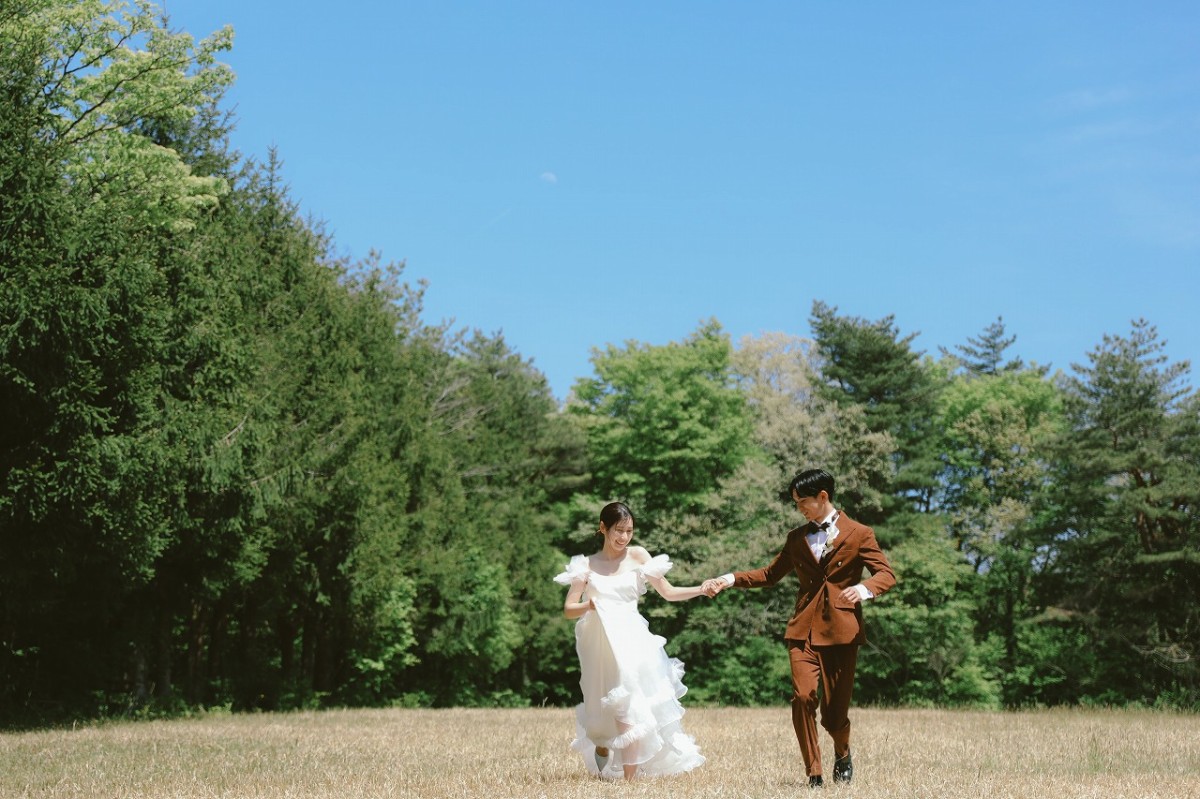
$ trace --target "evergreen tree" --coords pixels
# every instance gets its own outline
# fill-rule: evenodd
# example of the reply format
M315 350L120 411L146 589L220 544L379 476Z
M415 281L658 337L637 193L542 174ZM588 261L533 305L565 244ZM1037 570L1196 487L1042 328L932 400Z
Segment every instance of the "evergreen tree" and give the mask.
M231 75L213 59L229 42L224 33L196 45L191 37L162 30L148 5L123 10L105 2L28 1L9 5L0 20L5 142L0 177L6 185L1 213L4 363L0 396L7 418L20 422L0 444L0 537L5 555L0 561L0 616L10 620L7 651L21 653L19 660L0 664L24 696L48 694L65 705L105 707L113 676L139 670L126 660L133 641L169 639L171 628L145 629L139 623L135 599L154 577L156 560L174 535L177 466L188 459L160 392L173 351L172 333L177 311L168 259L216 201L224 185L218 178L194 174L178 154L147 139L140 127L147 120L189 121L226 86Z
M583 438L560 412L544 377L509 347L501 336L485 336L477 331L457 344L445 381L449 453L463 491L466 510L443 558L427 564L431 610L435 617L420 674L422 683L447 703L526 703L564 694L560 675L571 651L561 646L562 627L553 609L562 602L560 592L550 579L563 561L557 546L569 524L566 505L583 476Z
M944 348L939 348L944 356L954 358L972 375L995 375L1005 372L1014 372L1023 370L1025 366L1022 360L1018 358L1004 362L1005 352L1016 340L1016 335L1005 337L1005 326L1002 317L998 317L996 321L991 324L977 337L970 337L967 344L955 346L957 355ZM1044 374L1044 369L1039 372Z
M888 434L893 440L893 469L889 479L869 487L882 498L883 508L877 513L862 513L864 522L873 523L886 519L899 523L898 511L930 511L938 485L939 459L932 445L934 410L944 377L921 360L921 354L910 349L915 333L902 336L890 316L874 322L859 318L838 316L835 308L815 300L810 321L819 351L822 395L841 406L853 406L862 410L868 431Z
M1200 576L1195 509L1200 498L1196 482L1197 402L1185 379L1190 369L1187 362L1168 364L1155 328L1144 320L1136 320L1128 337L1108 335L1064 383L1068 428L1059 445L1057 484L1060 513L1046 555L1045 591L1078 621L1097 653L1098 664L1090 684L1076 687L1118 701L1128 699L1151 701L1163 693L1194 706L1198 689L1196 663L1200 643Z

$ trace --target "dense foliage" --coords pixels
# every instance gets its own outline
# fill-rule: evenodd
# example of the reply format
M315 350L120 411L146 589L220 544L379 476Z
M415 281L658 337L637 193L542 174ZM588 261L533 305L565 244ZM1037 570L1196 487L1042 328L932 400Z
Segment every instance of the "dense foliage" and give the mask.
M403 281L403 265L339 260L327 236L290 200L275 152L261 163L229 151L222 94L232 77L216 58L232 41L228 30L201 41L171 29L152 6L95 0L9 0L0 7L0 434L0 723L227 705L239 709L359 705L516 705L573 702L578 687L572 636L553 577L572 553L592 551L599 505L618 497L635 507L641 543L675 558L677 584L767 562L798 518L778 494L796 469L821 464L839 476L839 505L876 527L901 583L868 610L871 643L860 659L860 702L1004 706L1095 702L1200 706L1200 396L1187 385L1188 364L1167 364L1153 326L1137 319L1128 334L1108 336L1069 376L1012 359L1002 320L937 360L916 351L891 318L864 321L814 301L811 340L776 333L733 343L714 319L679 343L607 345L561 407L541 374L499 336L427 325L421 318L422 287ZM786 661L777 642L794 597L787 585L674 605L647 598L646 613L687 664L694 699L755 705L787 701Z

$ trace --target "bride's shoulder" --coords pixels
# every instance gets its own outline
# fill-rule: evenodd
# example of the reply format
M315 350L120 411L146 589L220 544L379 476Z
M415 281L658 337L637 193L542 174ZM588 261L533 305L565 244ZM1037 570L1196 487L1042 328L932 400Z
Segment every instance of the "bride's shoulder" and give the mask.
M648 551L643 547L635 545L628 548L628 555L638 564L644 564L650 561L651 557Z
M581 555L576 555L571 558L564 571L554 577L554 581L560 584L567 585L579 580L586 579L590 571L590 564L587 556Z
M646 559L639 563L637 567L644 577L651 578L660 578L665 576L673 567L669 556L665 554L661 554L651 557L647 552Z

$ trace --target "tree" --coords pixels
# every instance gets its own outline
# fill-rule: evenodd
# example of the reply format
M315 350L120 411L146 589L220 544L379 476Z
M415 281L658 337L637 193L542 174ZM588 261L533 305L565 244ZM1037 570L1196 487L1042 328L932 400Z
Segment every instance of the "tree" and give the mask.
M652 528L657 514L700 511L723 478L733 473L750 452L750 424L743 396L736 390L731 370L732 346L716 321L705 323L682 342L659 346L631 343L593 354L592 361L597 377L578 380L567 408L586 430L593 495L598 498L622 498L632 503L640 525ZM600 506L587 509L591 518Z
M978 572L986 571L992 564L996 546L1031 523L1040 506L1037 500L1048 489L1048 446L1060 435L1061 397L1054 385L1033 371L1007 372L970 379L957 378L940 395L937 417L942 433L939 444L944 462L944 489L939 498L939 505L948 516L951 534L959 549L966 553Z
M1001 684L1001 699L1008 705L1030 702L1030 661L1043 663L1055 657L1047 652L1029 653L1023 643L1028 619L1039 617L1045 609L1034 589L1042 527L1052 488L1052 447L1062 431L1062 403L1060 391L1036 370L1007 371L991 374L958 375L940 396L938 417L944 463L944 489L939 499L951 540L975 571L969 586L974 606L976 640L992 642L995 678Z
M867 642L859 662L858 693L864 700L891 704L997 706L1000 698L998 682L989 673L986 650L974 641L972 569L945 535L938 516L928 515L914 519L915 528L900 542L886 550L898 578L898 586L868 608Z
M1068 428L1058 445L1058 525L1045 553L1047 592L1083 626L1100 654L1096 679L1110 698L1151 700L1166 691L1194 705L1198 690L1196 662L1200 652L1200 558L1196 557L1198 492L1196 480L1197 402L1184 380L1190 370L1187 362L1168 364L1155 328L1142 319L1134 321L1129 337L1106 335L1084 365L1073 365L1075 376L1064 379Z
M110 675L125 670L131 597L147 585L173 532L177 466L187 459L158 390L175 354L171 334L179 311L166 259L215 203L224 185L212 176L195 175L177 153L146 138L142 127L161 119L184 125L218 97L230 76L213 58L229 41L225 33L200 43L161 28L148 5L29 0L8 5L0 17L3 147L0 264L2 289L0 403L14 425L0 442L0 562L0 617L7 619L7 657L0 657L6 683L35 694L45 690L68 703L93 701Z
M879 511L861 513L861 517L874 526L898 574L898 586L871 614L871 645L879 656L863 660L861 692L882 701L993 704L998 700L997 687L985 672L984 654L974 641L971 595L971 570L964 555L945 536L946 518L939 501L944 482L937 413L940 395L950 380L944 365L932 363L910 348L916 334L901 336L891 316L875 321L838 316L835 309L817 300L813 306L811 323L818 346L822 394L840 407L859 409L869 432L887 435L893 444L891 473L876 479L871 488L881 499Z
M837 476L839 499L855 508L856 513L876 512L882 508L882 497L875 488L890 476L893 441L889 433L868 429L865 407L835 402L822 390L815 342L783 334L767 334L756 338L745 337L734 356L734 368L740 389L747 398L755 427L755 442L767 455L777 474L771 485L762 489L773 496L802 468L821 466Z
M938 393L946 378L920 359L922 355L909 347L917 334L901 336L891 316L872 322L861 318L837 316L835 308L815 300L810 321L818 348L822 395L842 407L858 407L862 411L867 429L874 433L885 433L893 439L893 469L889 479L870 486L882 499L883 508L876 514L862 513L863 520L873 524L887 518L894 526L902 523L897 511L931 511L940 465L932 443L934 410Z
M443 384L447 446L453 468L462 487L465 511L445 555L424 565L433 614L421 673L423 685L449 704L525 703L561 695L560 676L571 651L561 646L562 625L544 623L562 597L549 577L562 565L558 547L569 524L566 506L583 477L583 439L574 425L560 413L544 376L509 347L500 334L488 336L476 331L456 344Z
M1016 335L1005 337L1005 327L1002 317L998 317L996 321L991 324L977 337L968 338L968 344L956 346L957 355L944 348L939 348L944 356L956 359L971 375L996 375L1001 373L1019 371L1025 368L1023 361L1019 358L1004 363L1004 353L1016 340ZM1043 375L1045 370L1039 370Z

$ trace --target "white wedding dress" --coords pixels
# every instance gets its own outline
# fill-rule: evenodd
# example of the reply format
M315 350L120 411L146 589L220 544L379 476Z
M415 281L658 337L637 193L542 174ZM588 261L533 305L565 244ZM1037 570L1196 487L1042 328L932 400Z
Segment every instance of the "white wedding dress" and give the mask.
M637 764L639 776L661 776L689 771L705 763L692 737L683 732L681 722L685 711L678 699L687 692L682 682L683 662L666 656L664 638L649 632L647 621L638 613L638 600L647 590L646 577L662 577L673 567L667 555L659 555L631 570L607 576L590 571L587 556L573 556L566 570L553 579L564 586L585 577L589 580L584 597L592 599L595 607L576 622L576 646L580 662L583 702L576 707L576 736L570 747L579 752L590 773L613 778L622 776L624 764ZM602 772L597 768L596 747L608 748L610 754Z

